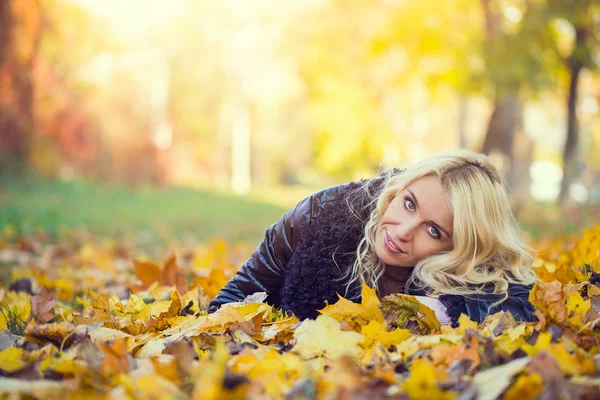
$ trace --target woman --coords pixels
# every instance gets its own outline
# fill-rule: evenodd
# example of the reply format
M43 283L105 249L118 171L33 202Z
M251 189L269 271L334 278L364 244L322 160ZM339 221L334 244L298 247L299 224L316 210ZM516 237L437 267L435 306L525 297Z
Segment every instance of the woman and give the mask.
M536 279L531 267L533 259L522 242L505 187L498 173L486 156L466 150L430 156L406 170L392 169L375 178L329 188L305 198L266 231L265 238L247 262L210 303L209 313L225 303L238 301L255 292L266 292L268 296L266 301L301 318L316 318L319 309L338 300L337 293L359 303L362 282L376 289L380 298L394 292L410 294L435 310L440 322L456 326L460 313L465 313L473 320L480 322L489 314L502 310L510 311L517 320L534 322L533 308L528 301L529 292Z

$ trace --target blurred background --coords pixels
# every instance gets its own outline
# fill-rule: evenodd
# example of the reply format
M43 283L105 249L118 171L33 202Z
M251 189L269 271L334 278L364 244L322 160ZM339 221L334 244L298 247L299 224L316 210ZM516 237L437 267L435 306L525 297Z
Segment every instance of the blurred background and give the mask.
M202 240L213 237L258 242L266 229L301 198L320 188L375 175L384 168L407 165L431 153L463 147L488 153L507 179L519 218L534 238L575 232L600 222L600 76L596 68L600 57L600 0L386 0L222 1L188 0L0 0L0 226L5 236L42 232L59 235L76 228L109 235L130 234L143 242L167 238Z

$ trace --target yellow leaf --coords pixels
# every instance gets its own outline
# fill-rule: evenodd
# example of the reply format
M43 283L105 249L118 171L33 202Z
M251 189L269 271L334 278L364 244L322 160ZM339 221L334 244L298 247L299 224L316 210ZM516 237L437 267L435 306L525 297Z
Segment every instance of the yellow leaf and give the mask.
M526 343L520 347L530 356L534 355L542 351L546 351L554 357L560 367L562 372L566 375L575 375L586 374L594 372L595 370L594 360L585 354L571 354L566 348L564 343L551 343L552 338L550 332L544 332L539 334L536 342L533 346Z
M0 352L0 368L8 373L12 373L16 371L20 370L30 363L24 361L23 357L24 353L23 349L14 347L10 347Z
M91 303L94 312L94 316L93 321L99 322L110 321L112 318L110 312L110 308L108 296L103 294L98 293L91 290L89 291Z
M600 266L600 225L599 225L591 229L584 229L584 233L574 246L572 252L573 261L575 266L580 267L584 262L590 265L597 273Z
M195 386L192 396L192 400L215 400L220 399L223 391L222 382L226 372L226 364L230 355L224 344L217 340L210 360L200 365L194 370Z
M366 348L372 347L375 342L378 342L386 348L398 344L411 337L412 335L408 329L398 329L388 332L384 329L383 324L376 321L372 321L367 325L362 327L361 333L365 338L365 342L361 345Z
M354 303L338 295L339 299L335 304L329 305L318 311L323 315L327 315L339 321L346 321L355 331L360 331L361 327L366 325L373 321L383 323L384 321L382 313L379 307L380 302L376 294L375 289L370 289L363 281L362 288L362 299L361 304Z
M409 395L412 400L425 400L434 399L449 400L456 398L456 393L441 390L437 384L447 378L444 373L435 369L433 365L428 361L424 359L417 359L413 361L409 378L402 384L402 389Z
M502 400L533 400L540 394L543 388L543 381L541 376L537 373L533 373L528 375L521 375L517 380L506 392Z
M589 299L584 301L579 292L569 292L567 295L567 301L566 306L567 310L568 320L572 325L579 328L584 325L584 321L581 319L586 317L585 316L588 311L591 307L591 303Z
M44 371L48 370L48 369L61 374L66 377L71 377L79 375L84 374L89 371L89 366L81 361L72 359L65 355L65 353L61 353L60 357L56 357L48 358L42 361L40 365L40 371Z
M148 374L135 379L136 394L138 393L144 396L144 398L159 399L180 399L184 397L184 395L180 390L175 383L164 377L159 374Z
M294 333L294 338L297 340L293 350L305 358L310 358L323 356L334 359L344 354L352 356L358 356L361 348L357 345L364 340L363 335L350 331L341 331L339 322L333 318L327 315L319 315L316 320L304 320Z
M193 286L199 286L203 289L205 294L210 297L215 297L228 281L223 270L214 268L210 270L208 277L199 277L194 280Z

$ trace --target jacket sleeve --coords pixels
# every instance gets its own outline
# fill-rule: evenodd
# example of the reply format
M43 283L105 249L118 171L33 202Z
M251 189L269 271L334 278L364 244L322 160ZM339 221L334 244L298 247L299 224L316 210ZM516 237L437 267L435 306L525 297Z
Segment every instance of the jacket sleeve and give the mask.
M504 297L500 295L478 295L476 294L467 296L445 295L440 296L439 299L446 308L448 316L450 317L452 326L458 326L458 319L462 313L466 314L473 320L479 323L483 321L486 316L502 311L510 311L516 321L525 322L534 322L538 320L533 314L535 309L529 302L528 297L533 285L527 285L509 284L508 293L508 297L500 304L493 307L488 311L489 306Z
M312 205L314 194L301 201L292 209L287 212L281 219L266 230L264 239L246 262L231 280L227 283L210 303L208 310L209 313L216 311L222 304L241 301L248 295L258 292L266 292L268 296L266 301L271 304L279 305L279 289L282 283L284 267L292 256L296 243L300 240L303 230L310 221Z

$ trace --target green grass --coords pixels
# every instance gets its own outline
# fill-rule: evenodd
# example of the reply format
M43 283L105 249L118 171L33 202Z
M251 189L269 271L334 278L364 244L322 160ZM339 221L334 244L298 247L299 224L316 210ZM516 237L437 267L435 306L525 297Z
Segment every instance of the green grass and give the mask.
M20 178L0 178L0 234L4 226L12 226L18 234L28 235L43 231L59 239L68 232L81 230L118 239L120 235L133 236L136 243L142 247L149 248L156 244L167 244L174 239L179 240L205 241L217 237L233 242L245 241L257 244L262 240L265 230L303 197L319 189L315 187L282 187L254 188L249 196L238 196L232 193L177 187L164 187L142 186L135 189L116 184L102 184L81 180L64 181L43 179L27 176ZM580 234L583 228L593 226L600 221L600 210L597 206L563 210L551 204L531 204L520 211L520 218L524 228L534 239L567 234Z
M19 179L0 179L0 227L10 225L20 234L32 234L41 230L55 237L72 230L85 230L96 234L114 237L134 233L140 235L140 241L158 241L166 238L187 239L202 241L218 237L234 242L241 241L259 242L262 238L266 228L279 219L288 208L247 197L218 192L177 187L160 188L147 186L131 189L120 185L91 183L83 180L63 181L27 177Z

